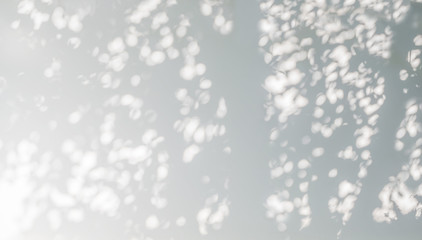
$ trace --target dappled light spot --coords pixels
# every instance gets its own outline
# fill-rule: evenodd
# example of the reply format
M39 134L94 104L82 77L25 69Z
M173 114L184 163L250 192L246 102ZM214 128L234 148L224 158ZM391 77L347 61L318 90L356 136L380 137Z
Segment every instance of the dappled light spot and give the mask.
M196 155L200 152L200 148L196 145L195 144L191 145L184 150L183 157L183 161L186 163L188 163L192 161Z
M196 215L196 219L198 223L199 231L201 235L207 235L210 227L214 229L221 229L223 220L229 215L229 203L226 198L222 199L218 196L220 195L216 194L211 196L206 199L204 208L200 209Z
M153 230L159 227L160 223L159 220L156 215L150 215L145 221L145 225L147 229Z

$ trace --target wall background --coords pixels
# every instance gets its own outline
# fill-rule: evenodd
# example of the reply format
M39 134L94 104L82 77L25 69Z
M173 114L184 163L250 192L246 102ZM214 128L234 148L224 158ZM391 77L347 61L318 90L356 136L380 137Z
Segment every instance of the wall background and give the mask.
M21 0L0 2L0 239L7 239L276 239L417 239L419 235L422 188L420 184L422 132L421 125L421 92L422 4L415 1L329 1L145 0L141 1L105 0Z

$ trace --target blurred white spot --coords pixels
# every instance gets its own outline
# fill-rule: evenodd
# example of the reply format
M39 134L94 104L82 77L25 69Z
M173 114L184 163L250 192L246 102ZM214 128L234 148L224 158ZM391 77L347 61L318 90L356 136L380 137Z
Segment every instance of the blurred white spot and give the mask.
M314 148L312 151L312 155L315 157L319 157L323 155L324 153L324 148L318 147L320 148Z
M53 12L52 17L51 15L51 20L56 28L60 30L61 29L65 28L67 24L67 17L65 17L63 8L59 7L57 7Z
M116 38L107 45L107 47L108 49L111 54L115 54L123 52L125 49L125 45L122 38L121 37L117 37L119 38Z
M153 129L148 129L144 134L142 137L142 140L144 144L150 144L153 140L155 138L158 136L157 131Z
M194 158L200 151L200 149L197 145L193 144L186 148L183 154L183 161L186 163L191 162Z
M204 1L201 5L201 12L204 16L208 16L212 14L212 8L209 3L205 2Z
M297 163L299 169L304 169L310 167L310 164L308 160L304 159L303 159L299 161L298 164Z
M124 95L121 98L120 102L122 106L127 106L133 103L135 99L132 95L128 94Z
M161 39L161 43L160 41L162 47L164 48L168 48L172 46L174 39L173 35L168 35Z
M143 145L141 145L132 150L132 157L137 161L143 161L148 158L151 154L151 150L147 147Z
M336 177L338 172L339 171L335 168L334 168L330 170L328 174L329 177L332 178Z
M291 172L294 166L292 161L287 162L284 166L284 172L288 173Z
M206 69L206 68L205 64L201 63L200 63L195 66L196 68L196 74L199 76L203 75L205 73Z
M160 223L158 217L154 215L151 215L146 219L145 224L146 228L152 230L158 228L158 227Z
M68 45L70 45L73 49L77 49L81 44L81 42L80 38L74 37L70 38L69 37L68 43L67 41Z
M167 177L168 173L168 166L164 165L160 165L157 169L157 180L160 181L164 180Z
M90 204L90 208L95 211L106 214L110 216L114 216L119 207L120 203L120 199L119 198L116 194L113 189L104 187L100 189L99 193L91 200Z
M166 55L161 51L154 51L150 56L151 64L149 65L157 65L163 63L166 57Z
M355 192L356 188L356 186L355 185L351 183L346 180L343 180L339 185L338 196L342 198L346 197L349 194Z
M196 70L194 66L192 65L185 65L180 71L180 75L183 79L188 80L192 80L196 75Z
M135 75L131 77L130 82L131 80L131 85L135 87L139 85L141 81L141 77L139 75Z
M208 89L212 86L212 82L210 80L206 79L202 79L200 82L200 88L203 89Z
M137 45L138 41L138 37L134 34L129 34L127 35L125 40L127 45L131 47L133 47Z
M68 24L68 26L70 30L75 32L79 32L81 31L83 26L80 20L80 17L78 15L74 15L70 17Z
M83 221L85 215L83 210L79 209L71 209L68 214L68 219L72 222L79 223Z
M29 0L23 0L19 2L18 6L18 10L17 12L21 14L28 14L34 9L34 5L33 1Z
M220 98L217 111L216 114L218 118L224 118L227 113L227 107L225 101L225 99L224 98Z
M414 41L415 46L422 46L422 35L418 35L414 38L413 42Z
M2 196L0 199L0 226L2 226L2 230L0 232L0 239L15 239L21 231L20 226L20 220L24 215L24 211L25 209L24 205L26 198L30 197L29 195L31 192L30 188L30 184L23 180L16 182L10 182L0 181L0 196Z
M81 120L82 116L80 112L76 111L76 112L71 113L68 118L68 119L71 124L75 124L79 122Z
M184 226L186 223L186 218L181 216L182 217L177 218L176 221L176 225L180 227Z

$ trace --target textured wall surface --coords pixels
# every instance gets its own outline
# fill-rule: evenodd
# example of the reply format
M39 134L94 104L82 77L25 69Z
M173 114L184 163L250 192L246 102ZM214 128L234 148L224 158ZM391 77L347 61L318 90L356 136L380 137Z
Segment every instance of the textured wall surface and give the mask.
M0 240L195 240L199 239L244 240L421 239L422 189L422 2L402 0L72 0L2 0L0 4Z

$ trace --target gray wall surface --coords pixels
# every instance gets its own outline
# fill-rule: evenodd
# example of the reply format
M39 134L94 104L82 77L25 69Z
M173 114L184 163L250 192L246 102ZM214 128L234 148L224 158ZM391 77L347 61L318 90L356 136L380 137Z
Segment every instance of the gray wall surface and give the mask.
M77 240L100 239L108 240L255 239L323 240L336 239L420 239L422 206L422 89L422 1L321 0L62 0L4 0L0 5L0 240Z

